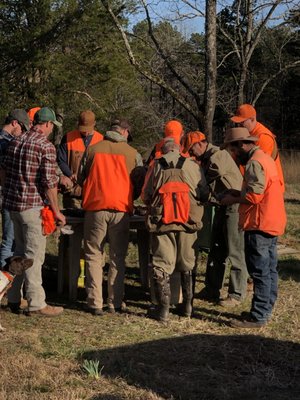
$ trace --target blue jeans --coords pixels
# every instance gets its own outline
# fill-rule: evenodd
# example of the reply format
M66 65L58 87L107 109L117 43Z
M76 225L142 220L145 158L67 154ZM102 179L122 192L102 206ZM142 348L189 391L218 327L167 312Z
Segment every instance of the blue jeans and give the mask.
M5 265L6 264L5 260L13 255L14 239L14 228L13 223L11 219L9 211L5 209L1 209L2 219L2 241L0 249L0 269L2 269Z
M254 292L251 309L251 316L256 320L260 322L266 322L271 316L272 310L277 298L278 286L277 257L277 236L272 236L260 231L245 231L245 254L248 271L253 280L254 288Z

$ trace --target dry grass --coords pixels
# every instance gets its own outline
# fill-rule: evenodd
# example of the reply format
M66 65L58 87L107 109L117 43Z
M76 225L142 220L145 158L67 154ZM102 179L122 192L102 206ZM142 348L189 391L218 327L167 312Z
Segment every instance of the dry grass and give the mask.
M281 152L280 151L280 155L282 163L284 173L285 181L289 184L299 184L300 180L300 151L290 150L291 151L286 150Z
M2 310L1 321L8 330L1 334L0 381L0 400L56 400L99 399L111 400L128 399L154 400L163 399L202 400L269 399L275 400L298 399L300 392L300 332L299 327L300 283L300 262L297 258L286 257L279 262L280 280L279 296L272 321L265 327L258 330L240 331L229 328L229 320L244 310L249 310L250 297L237 309L229 310L195 299L195 318L188 320L173 314L167 327L145 317L148 299L139 285L135 245L131 245L127 262L129 266L127 273L126 292L129 313L94 317L84 312L84 293L80 292L80 300L73 304L68 303L65 297L57 298L50 272L44 276L49 300L67 307L64 314L58 318L48 319L35 317L17 316ZM300 248L299 224L300 220L299 205L296 201L295 195L291 195L287 204L290 219L288 231L281 241ZM85 359L99 361L99 370L103 367L98 380L88 375L82 368ZM197 292L203 287L204 271L202 262L197 279ZM53 255L47 261L57 261ZM53 240L49 247L55 248Z

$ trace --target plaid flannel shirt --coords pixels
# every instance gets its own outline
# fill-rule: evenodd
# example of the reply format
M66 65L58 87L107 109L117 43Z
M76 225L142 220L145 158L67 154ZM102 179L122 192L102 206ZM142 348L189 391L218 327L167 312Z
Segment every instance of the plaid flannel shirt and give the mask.
M1 166L6 171L5 181L3 189L4 200L3 203L4 208L11 211L23 211L31 208L43 206L46 190L57 187L56 164L56 151L54 146L41 131L34 127L29 131L18 137L12 140Z

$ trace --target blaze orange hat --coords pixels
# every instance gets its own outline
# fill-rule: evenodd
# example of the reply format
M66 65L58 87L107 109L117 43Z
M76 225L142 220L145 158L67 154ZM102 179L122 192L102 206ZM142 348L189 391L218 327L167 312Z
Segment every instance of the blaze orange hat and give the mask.
M188 152L195 143L201 142L206 140L206 137L202 132L198 131L192 131L194 132L189 132L184 136L183 145L183 152Z
M175 120L171 120L167 122L164 129L164 137L170 137L174 138L174 141L178 144L180 143L180 139L183 132L183 127L181 123L179 121Z
M37 114L35 113L41 109L41 107L35 107L30 109L29 109L27 113L31 123L33 123L35 114Z
M234 123L240 123L250 118L256 117L256 111L254 107L252 105L248 104L244 104L240 106L239 107L236 112L236 113L237 114L230 118Z
M84 111L82 111L79 116L78 123L78 130L81 132L90 132L94 131L96 121L95 116L95 115L92 111L88 110Z

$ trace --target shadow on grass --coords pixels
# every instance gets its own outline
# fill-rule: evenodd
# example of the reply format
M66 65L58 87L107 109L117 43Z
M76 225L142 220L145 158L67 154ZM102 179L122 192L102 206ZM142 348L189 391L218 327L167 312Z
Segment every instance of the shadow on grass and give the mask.
M104 366L102 373L105 377L125 379L128 384L150 390L166 399L197 400L201 399L214 400L230 400L241 399L245 400L264 399L281 400L299 398L300 386L299 366L300 362L300 345L289 341L282 341L251 335L243 335L221 336L198 334L153 341L103 350L86 352L81 354L80 361L84 359L99 360L100 366ZM104 398L97 395L91 398L94 400Z
M292 279L297 282L300 282L300 260L295 258L287 258L289 259L280 260L278 264L278 269L279 275L282 280L287 280Z
M298 199L292 198L290 199L285 199L285 203L295 204L297 204L295 205L300 204L300 200Z

